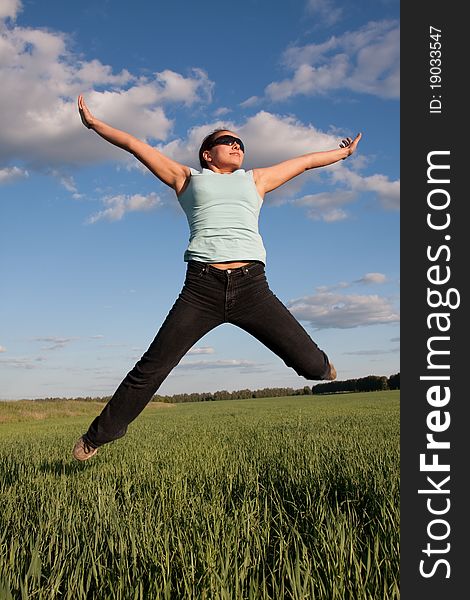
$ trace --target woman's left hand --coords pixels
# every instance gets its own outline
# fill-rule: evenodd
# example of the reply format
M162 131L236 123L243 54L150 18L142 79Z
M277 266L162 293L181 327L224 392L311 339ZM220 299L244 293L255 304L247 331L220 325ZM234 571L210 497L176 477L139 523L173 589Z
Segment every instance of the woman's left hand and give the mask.
M345 148L348 150L348 154L345 158L355 152L355 151L360 140L362 136L362 133L360 133L355 137L353 141L352 138L348 137L342 140L343 141L339 144L340 148Z

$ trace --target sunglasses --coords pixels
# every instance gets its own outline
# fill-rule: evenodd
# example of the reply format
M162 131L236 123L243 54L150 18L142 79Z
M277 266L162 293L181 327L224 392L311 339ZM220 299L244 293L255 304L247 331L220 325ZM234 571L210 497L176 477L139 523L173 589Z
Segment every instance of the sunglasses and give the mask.
M242 140L238 138L231 135L222 135L211 142L207 149L209 149L217 145L226 145L231 146L236 143L237 143L241 151L244 152L245 150Z

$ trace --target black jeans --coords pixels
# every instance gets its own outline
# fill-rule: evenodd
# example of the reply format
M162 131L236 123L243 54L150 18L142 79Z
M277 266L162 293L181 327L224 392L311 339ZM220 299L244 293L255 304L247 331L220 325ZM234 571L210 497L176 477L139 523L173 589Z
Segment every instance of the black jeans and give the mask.
M121 437L126 433L128 425L139 415L171 371L194 344L204 335L222 323L231 323L250 333L281 358L285 364L307 379L316 380L326 379L330 374L330 364L327 356L315 343L295 318L269 288L263 263L252 263L233 270L221 270L204 263L190 261L188 265L183 289L149 348L121 383L101 413L90 425L85 437L92 446L97 447Z

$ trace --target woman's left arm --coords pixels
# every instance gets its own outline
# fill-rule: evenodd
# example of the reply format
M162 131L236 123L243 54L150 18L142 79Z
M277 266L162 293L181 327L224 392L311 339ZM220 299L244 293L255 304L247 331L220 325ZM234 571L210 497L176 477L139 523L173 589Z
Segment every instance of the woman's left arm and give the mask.
M348 157L354 153L363 134L359 133L354 140L347 138L342 141L339 148L334 150L319 152L315 152L296 157L266 168L258 168L253 170L254 179L259 193L262 197L267 193L279 187L291 179L306 171L311 169L330 165Z

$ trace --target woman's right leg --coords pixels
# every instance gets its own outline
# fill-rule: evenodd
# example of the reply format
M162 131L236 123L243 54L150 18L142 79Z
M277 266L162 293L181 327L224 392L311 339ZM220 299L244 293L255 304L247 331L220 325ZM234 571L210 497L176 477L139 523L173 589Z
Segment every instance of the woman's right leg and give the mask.
M91 424L84 438L94 448L122 437L126 433L128 425L140 414L170 372L193 345L202 337L212 329L223 322L223 304L219 310L218 302L219 290L211 289L209 294L201 295L201 281L196 271L191 273L189 268L184 288L147 351L127 375L101 413Z

